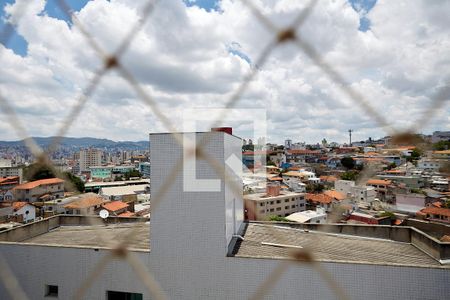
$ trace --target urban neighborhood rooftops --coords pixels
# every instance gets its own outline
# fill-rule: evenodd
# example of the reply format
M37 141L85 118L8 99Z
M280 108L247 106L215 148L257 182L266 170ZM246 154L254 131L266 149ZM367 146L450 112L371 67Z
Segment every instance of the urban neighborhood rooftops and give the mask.
M59 184L64 183L64 180L63 180L59 178L51 178L47 179L44 179L33 181L26 183L20 185L15 187L14 189L19 190L21 190L32 189L42 185Z
M85 197L81 199L77 200L63 206L67 209L82 209L100 205L104 202L104 199L98 196L88 196L90 197Z

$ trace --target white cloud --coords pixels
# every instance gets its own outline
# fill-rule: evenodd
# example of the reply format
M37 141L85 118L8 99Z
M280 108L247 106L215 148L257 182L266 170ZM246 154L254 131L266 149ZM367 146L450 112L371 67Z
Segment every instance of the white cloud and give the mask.
M450 60L447 52L450 47L450 20L446 14L450 9L450 1L395 1L379 1L365 16L371 20L371 29L365 32L358 31L360 15L344 0L334 1L321 1L299 31L299 36L312 45L323 58L342 74L352 87L364 95L368 102L397 128L409 128L430 104L437 87L448 83L450 78ZM195 6L188 7L181 1L160 1L141 32L136 37L122 58L122 62L150 94L177 127L181 125L181 110L185 108L223 107L230 96L252 67L244 58L229 52L229 46L233 44L254 63L264 47L273 39L273 35L239 1L223 0L218 11L208 12ZM1 46L0 93L11 101L32 135L46 136L55 134L83 89L101 66L101 62L76 27L45 15L45 1L32 1L19 23L18 31L28 43L28 55L22 58ZM322 139L343 141L347 140L347 128L353 128L355 139L385 135L379 126L308 58L293 45L278 46L237 104L241 108L268 108L269 139L279 142L289 137L296 141L316 142ZM117 72L109 72L69 131L70 136L93 136L124 140L146 140L148 132L167 131L160 122ZM119 0L114 1L99 0L90 2L76 15L95 40L107 50L113 52L138 19L142 2ZM306 1L255 1L256 5L279 27L288 26L305 5ZM450 130L449 107L445 106L423 131ZM1 130L0 139L16 139L11 130ZM6 8L12 21L15 17L15 4Z

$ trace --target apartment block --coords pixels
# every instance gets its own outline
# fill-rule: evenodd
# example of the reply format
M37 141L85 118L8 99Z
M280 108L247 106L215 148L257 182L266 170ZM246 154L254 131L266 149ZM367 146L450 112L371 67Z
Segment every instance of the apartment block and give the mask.
M304 211L306 207L305 194L292 192L280 191L280 186L267 186L267 193L262 193L248 194L244 196L246 219L251 220L267 220L272 216L284 217L296 212Z

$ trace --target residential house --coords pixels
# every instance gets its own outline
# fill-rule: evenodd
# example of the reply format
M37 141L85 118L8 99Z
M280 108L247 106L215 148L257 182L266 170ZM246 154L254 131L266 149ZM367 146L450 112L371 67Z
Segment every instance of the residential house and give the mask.
M423 217L428 220L431 221L450 223L450 209L446 208L442 208L430 206L422 209L416 214L420 217Z
M101 205L102 208L107 210L112 216L132 216L129 214L123 214L126 213L129 206L125 203L121 201L111 201L113 202L108 202Z
M377 197L381 200L387 200L391 197L389 197L390 192L389 188L392 184L392 181L388 180L378 179L369 179L366 184L370 186L374 187L377 194Z
M323 208L318 207L316 210L308 210L294 213L286 217L287 220L292 221L299 223L306 224L306 223L311 224L321 224L326 223L327 219L327 214Z
M325 212L330 212L333 210L333 206L336 202L337 201L333 198L327 195L323 194L317 194L308 193L306 194L307 208L310 209L315 209L318 207L324 208Z
M57 178L48 178L50 179L45 179L33 181L23 184L17 186L12 189L12 193L15 201L35 202L38 201L62 198L64 195L64 180Z
M27 202L13 202L12 205L13 211L13 215L16 216L22 216L22 222L26 223L34 221L36 218L36 210L35 206Z
M68 204L64 205L67 214L88 215L94 215L100 209L102 204L105 202L103 198L98 196L90 196L86 197L81 198L83 199L76 200Z
M7 192L16 186L20 183L20 179L19 176L8 176L10 177L0 178L0 201L7 201L3 198L6 193Z

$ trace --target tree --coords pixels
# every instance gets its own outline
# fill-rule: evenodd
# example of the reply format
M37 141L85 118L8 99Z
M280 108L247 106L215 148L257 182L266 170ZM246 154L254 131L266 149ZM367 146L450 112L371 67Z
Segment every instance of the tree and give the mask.
M355 166L355 162L353 158L348 156L341 158L341 163L346 169L350 170L354 168Z
M442 150L446 150L450 149L450 141L440 141L438 142L433 144L433 150L442 151Z
M358 173L354 171L348 171L346 172L341 175L341 179L344 180L348 180L355 181L357 178Z
M397 166L395 162L393 162L389 164L386 168L386 170L390 170L396 168Z
M128 180L133 177L140 177L143 175L137 170L131 170L127 172L124 175L125 179Z
M64 177L68 179L70 182L77 190L78 191L82 193L84 192L85 188L84 182L78 177L69 172L64 172Z
M411 154L407 159L408 162L412 162L417 160L421 157L422 153L423 152L416 148L411 152Z

